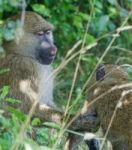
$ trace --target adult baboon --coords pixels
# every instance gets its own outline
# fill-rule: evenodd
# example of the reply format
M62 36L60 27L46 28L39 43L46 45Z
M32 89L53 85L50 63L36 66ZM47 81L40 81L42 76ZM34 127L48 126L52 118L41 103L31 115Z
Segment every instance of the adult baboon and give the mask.
M108 138L111 142L113 146L113 150L131 150L132 148L132 96L132 81L128 80L128 76L126 72L120 67L115 65L100 65L90 82L89 85L88 94L88 106L91 101L96 99L96 101L90 108L90 110L95 111L101 122L100 123L101 127L103 128L104 132L105 133L111 120L113 116L113 113L115 113L114 119L111 126L108 134Z
M19 41L15 39L10 41L4 41L3 46L6 52L5 58L0 60L0 68L9 68L10 71L0 75L0 87L3 87L5 85L10 85L9 97L21 100L21 104L15 104L16 108L18 108L27 113L28 113L31 108L34 101L37 105L35 110L34 115L39 117L45 120L45 119L52 120L53 115L46 116L46 112L42 114L43 108L57 108L53 100L53 82L52 69L51 64L56 54L57 49L54 43L52 32L53 26L36 13L32 12L26 12L24 23L21 30L21 35ZM20 13L17 15L9 19L15 20L20 19L21 15ZM60 118L55 117L59 120Z

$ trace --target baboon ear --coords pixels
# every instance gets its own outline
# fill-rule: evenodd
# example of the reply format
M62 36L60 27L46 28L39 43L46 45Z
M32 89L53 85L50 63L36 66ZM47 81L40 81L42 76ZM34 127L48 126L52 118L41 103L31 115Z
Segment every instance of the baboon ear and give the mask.
M100 64L97 69L96 72L96 81L103 80L105 76L105 68L104 64Z

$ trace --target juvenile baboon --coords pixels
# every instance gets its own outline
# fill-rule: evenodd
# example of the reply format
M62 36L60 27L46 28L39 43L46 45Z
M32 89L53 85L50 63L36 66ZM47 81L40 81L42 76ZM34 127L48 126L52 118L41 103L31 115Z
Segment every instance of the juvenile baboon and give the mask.
M114 112L115 112L115 116L111 126L108 134L108 138L111 142L113 146L113 150L131 150L132 148L132 81L130 81L129 82L127 73L121 68L119 66L113 65L100 65L90 82L89 84L88 95L88 103L95 99L96 99L96 101L89 109L96 112L100 120L100 124L103 129L105 133L112 118Z
M31 108L36 108L33 112L33 116L37 116L42 120L53 121L59 123L61 122L63 116L63 112L59 111L55 104L53 100L53 82L52 69L51 64L54 59L57 50L54 44L53 36L52 34L53 26L36 13L32 12L26 12L25 16L24 23L22 22L21 28L21 33L18 38L16 33L16 39L9 41L4 41L3 46L6 52L5 58L0 60L0 68L9 68L9 71L5 73L0 75L0 88L6 85L10 85L10 90L8 96L9 97L21 100L21 103L13 104L13 106L21 110L26 113L30 113L29 112ZM10 19L15 20L20 19L21 15L19 12L19 14L10 18ZM95 117L92 121L90 114L90 120L86 119L90 122L90 127L96 122ZM8 112L9 103L4 103L4 109ZM36 107L32 107L33 104Z

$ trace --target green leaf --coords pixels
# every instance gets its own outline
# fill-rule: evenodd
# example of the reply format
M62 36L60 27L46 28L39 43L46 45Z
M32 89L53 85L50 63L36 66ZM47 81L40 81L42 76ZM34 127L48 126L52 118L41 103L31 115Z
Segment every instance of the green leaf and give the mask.
M42 123L46 126L51 127L55 129L60 129L60 125L57 124L52 122L44 122L46 123Z
M0 68L0 74L2 74L10 71L10 69L8 68Z
M21 102L22 101L17 99L11 98L6 98L5 101L12 104L17 104L15 103L20 104Z
M117 1L115 0L107 0L110 4L115 5L116 5Z
M83 19L87 21L89 20L89 15L81 12L79 14L82 18Z
M128 15L128 11L122 8L120 12L120 16L123 17L127 17Z
M32 7L33 10L44 16L49 17L51 16L50 13L49 9L48 8L47 9L45 5L41 4L33 4Z
M33 126L40 124L41 122L39 118L34 118L31 123Z
M8 95L9 91L9 86L4 86L2 89L2 94L1 92L0 98L3 99Z
M74 16L73 21L74 26L76 26L78 28L82 28L82 18L79 16Z
M107 25L109 20L109 16L107 15L105 15L101 17L98 24L99 26L99 30L100 32L104 31Z
M14 39L15 35L16 27L17 27L17 23L13 21L9 20L6 22L6 24L3 29L3 35L5 40L9 41Z
M8 111L11 113L12 113L18 118L22 121L24 121L26 119L26 115L22 112L19 110L12 107L8 107Z
M91 44L95 42L95 40L94 36L93 36L89 34L87 34L86 38L86 42L87 44Z

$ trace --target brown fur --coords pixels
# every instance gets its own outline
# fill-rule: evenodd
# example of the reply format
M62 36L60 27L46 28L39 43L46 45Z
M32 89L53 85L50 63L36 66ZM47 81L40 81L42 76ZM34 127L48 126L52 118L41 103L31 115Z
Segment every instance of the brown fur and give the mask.
M113 148L115 150L131 150L132 148L132 92L131 92L126 95L123 98L122 104L120 108L118 108L117 112L109 132L108 137L111 142L112 142ZM113 65L106 65L104 69L105 69L106 75L103 79L97 82L96 83L96 79L95 75L94 75L89 84L88 95L88 100L89 102L96 98L102 94L103 94L112 88L112 87L129 83L132 83L132 82L128 80L128 77L125 71L117 66ZM108 124L109 124L115 108L118 102L121 97L122 92L128 90L132 90L132 87L124 87L126 88L118 89L118 88L108 93L104 96L103 97L98 99L89 109L91 109L97 112L97 114L100 119L102 128L103 128L104 132L107 130Z
M5 85L10 85L10 91L8 96L17 99L21 100L23 102L20 104L15 104L14 107L15 107L22 110L27 114L32 107L32 104L36 101L37 103L36 110L33 115L39 117L43 120L53 121L57 121L57 122L61 120L60 114L59 112L54 110L52 115L52 109L56 109L56 105L54 104L52 95L53 93L53 77L51 77L52 71L52 67L49 65L42 65L37 62L33 56L34 51L33 51L38 44L39 43L34 34L35 33L39 31L43 31L52 30L53 26L36 13L32 12L26 12L24 23L24 25L22 29L22 35L20 39L18 44L15 39L11 41L4 41L3 46L6 52L6 55L4 59L0 59L0 68L8 68L11 70L1 75L0 76L0 88L1 88ZM9 19L17 20L15 19L20 19L20 14L19 14ZM42 90L45 91L45 94L42 93ZM46 105L46 110L45 108Z

